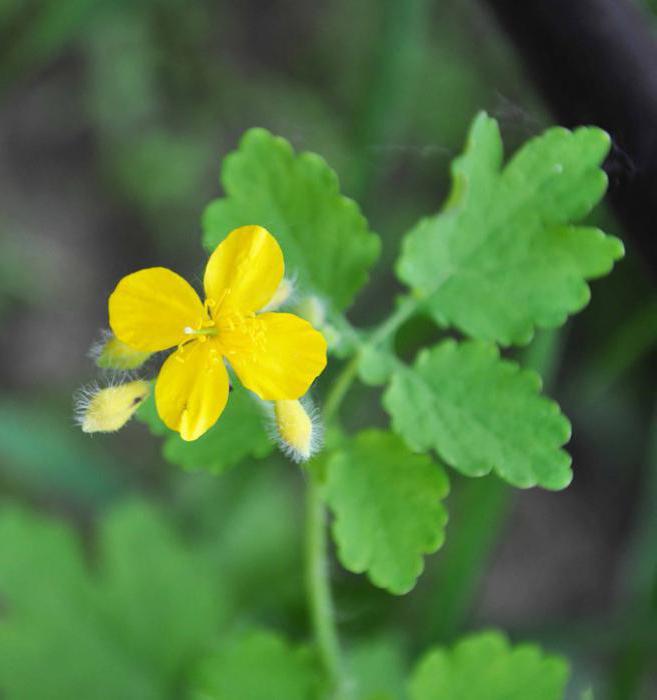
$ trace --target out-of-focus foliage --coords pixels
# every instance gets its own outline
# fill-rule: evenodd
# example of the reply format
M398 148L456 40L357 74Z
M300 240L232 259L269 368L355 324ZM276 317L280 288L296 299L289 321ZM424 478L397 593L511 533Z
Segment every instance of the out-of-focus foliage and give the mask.
M1 560L0 595L5 612L0 623L0 683L11 698L117 697L136 698L161 698L173 692L190 656L210 647L222 618L222 602L205 561L187 551L162 521L161 517L142 504L131 504L114 512L101 526L96 571L84 559L81 543L68 529L15 508L3 507L0 517ZM43 668L43 659L48 659L48 669Z
M271 633L253 632L247 636L225 645L212 656L202 661L193 685L198 689L191 696L200 700L232 700L239 697L244 700L269 700L273 698L284 698L288 700L312 700L319 696L320 674L317 663L308 649L291 649L283 639Z
M438 649L428 652L414 671L410 687L410 700L441 700L446 697L452 700L524 700L529 697L536 700L559 700L563 698L568 675L568 666L560 657L546 656L536 646L524 645L512 648L502 634L491 632L472 636L462 640L451 650Z

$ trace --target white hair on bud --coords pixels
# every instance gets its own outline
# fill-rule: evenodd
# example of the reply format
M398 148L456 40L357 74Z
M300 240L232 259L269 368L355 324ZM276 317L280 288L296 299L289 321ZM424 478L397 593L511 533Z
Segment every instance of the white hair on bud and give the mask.
M90 433L99 432L114 432L124 426L147 397L150 392L150 386L147 380L130 377L128 372L122 377L111 375L101 386L98 381L82 387L74 393L74 420L84 432Z
M297 463L302 463L307 461L322 448L324 434L320 412L314 405L310 397L307 395L298 400L262 402L263 407L268 419L267 424L269 437L278 444L279 448L288 458Z
M102 372L107 374L116 373L125 378L130 377L127 373L141 368L154 353L147 353L136 350L119 341L110 329L101 329L96 339L91 346L87 354Z
M262 312L273 311L278 309L284 306L288 306L295 301L297 293L297 274L295 273L288 277L284 277L279 284L273 296L267 305L261 309Z

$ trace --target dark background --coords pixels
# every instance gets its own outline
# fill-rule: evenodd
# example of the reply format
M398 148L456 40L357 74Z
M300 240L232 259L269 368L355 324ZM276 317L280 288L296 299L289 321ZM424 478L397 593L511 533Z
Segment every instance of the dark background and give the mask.
M332 0L319 2L213 2L98 0L4 0L0 7L0 499L68 519L89 533L99 512L129 494L140 493L175 510L181 492L204 475L180 474L162 464L156 440L138 423L116 436L88 438L73 426L70 394L95 375L86 351L106 323L106 297L119 277L142 266L165 265L194 278L204 266L199 219L204 205L219 192L218 165L249 126L265 126L300 148L321 153L339 174L344 192L360 201L373 229L383 237L383 253L370 287L360 296L351 318L362 325L374 324L386 314L398 289L389 271L402 235L421 215L436 211L447 192L450 160L459 152L471 118L483 108L499 120L508 152L550 124L596 124L610 130L615 146L607 166L613 191L597 217L606 231L623 238L628 254L609 278L594 283L592 304L558 333L544 333L521 355L543 373L548 387L573 422L574 484L564 493L512 492L492 480L455 483L447 548L432 558L416 592L398 601L335 568L339 612L345 633L357 636L369 627L393 620L411 651L481 626L500 626L515 639L533 639L571 656L577 689L592 684L599 698L657 698L650 670L657 666L657 440L654 391L657 332L656 260L652 244L657 215L657 22L649 5L610 0L570 2ZM363 389L347 406L353 426L384 422L375 392ZM434 331L418 320L400 332L399 348L408 354ZM282 489L299 487L297 473L281 467Z

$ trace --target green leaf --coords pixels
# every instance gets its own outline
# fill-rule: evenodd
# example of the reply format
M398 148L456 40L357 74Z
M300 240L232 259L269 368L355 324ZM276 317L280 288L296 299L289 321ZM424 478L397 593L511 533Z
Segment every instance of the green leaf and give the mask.
M297 614L304 598L303 577L289 574L302 568L303 534L300 525L303 521L303 507L295 488L297 475L285 460L270 460L264 469L261 463L249 462L217 479L209 474L199 474L192 480L184 478L184 488L187 493L183 518L195 532L201 533L200 544L221 580L225 606L239 618L247 608L250 617L266 619L273 614L278 620L287 606Z
M623 254L622 242L593 228L573 225L587 215L604 194L608 180L600 165L609 150L610 138L604 131L591 127L571 131L556 127L529 141L502 169L502 143L496 121L482 113L474 121L464 154L452 164L453 190L441 213L424 219L406 235L397 268L398 277L409 286L438 324L454 326L476 338L496 341L504 345L529 342L535 327L556 327L565 322L567 316L585 307L591 292L585 280L605 275Z
M569 455L560 448L570 438L570 424L554 402L540 395L541 381L537 374L500 357L495 345L477 341L456 342L447 340L421 352L413 368L401 368L394 375L382 401L392 417L393 429L402 436L413 450L423 451L433 447L443 460L466 476L481 476L492 471L515 487L526 488L537 485L554 490L565 488L572 478Z
M348 570L357 573L367 572L372 583L395 594L403 594L410 590L423 569L422 555L436 551L443 543L447 515L441 501L448 493L448 481L444 471L427 456L412 454L396 436L381 431L369 430L360 434L330 459L327 466L326 499L335 515L333 534L338 547L338 558Z
M317 697L321 679L314 657L306 648L294 649L275 634L267 632L251 632L239 640L227 644L202 663L195 680L195 693L193 697L199 700L270 700L274 699L289 700L313 700Z
M208 651L216 635L222 612L216 602L222 599L215 580L206 572L204 563L174 536L158 515L143 505L133 504L113 511L100 527L99 547L94 553L95 573L89 571L76 535L69 528L27 512L5 507L0 512L0 693L15 700L81 698L152 700L174 696L191 657Z
M394 639L383 637L363 640L348 651L347 666L349 670L350 684L353 688L352 697L356 700L400 700L405 697L405 691L407 670L403 651L400 644Z
M217 422L208 432L195 441L185 441L175 432L168 429L162 422L156 411L153 394L147 399L137 412L137 417L147 424L153 434L166 436L163 446L163 455L169 462L190 470L203 469L219 474L249 456L261 458L270 453L273 448L273 444L266 431L264 414L252 396L241 387L236 387L231 392L226 408Z
M295 274L304 292L312 292L332 302L334 310L342 310L351 304L356 293L367 281L369 269L377 259L380 246L378 237L371 232L356 203L340 194L337 176L320 156L310 153L296 155L288 142L262 129L250 129L244 136L238 149L224 160L221 180L227 197L211 202L206 210L203 220L205 246L211 251L232 229L242 225L258 224L267 228L278 240L284 252L288 274Z
M111 513L102 525L99 544L102 555L100 588L106 622L113 635L122 640L122 648L143 667L154 669L158 676L175 681L185 669L186 662L200 652L205 652L216 634L224 612L220 607L221 589L214 579L211 568L178 539L157 513L137 501L123 506Z
M397 360L390 350L386 348L374 347L371 345L367 345L360 351L358 370L360 380L365 384L369 386L380 386L387 383L397 366Z
M537 646L521 645L512 648L503 635L496 632L484 632L469 637L458 642L452 650L438 648L427 653L416 667L410 682L410 700L535 700L562 700L569 673L568 663L560 657L545 655Z
M37 518L17 509L3 508L0 514L0 695L17 700L79 698L155 700L164 696L165 688L160 679L152 677L111 636L103 626L98 612L97 595L85 568L79 544L68 528Z

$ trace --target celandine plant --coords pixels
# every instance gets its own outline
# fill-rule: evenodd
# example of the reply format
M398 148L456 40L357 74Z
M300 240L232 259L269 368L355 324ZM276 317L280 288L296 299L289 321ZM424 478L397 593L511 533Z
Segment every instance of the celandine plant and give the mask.
M555 403L542 394L540 376L501 356L500 349L529 343L536 328L557 328L590 299L586 280L606 274L623 254L621 242L592 227L578 224L604 195L607 180L600 166L609 149L609 137L598 128L550 129L521 148L505 165L497 121L481 113L474 121L464 153L452 163L453 189L440 213L424 218L404 236L395 271L408 290L385 321L373 329L354 328L344 315L378 256L379 242L354 202L339 194L337 177L316 154L295 154L286 141L258 128L246 133L238 150L226 158L221 176L226 196L211 203L203 216L204 242L210 254L204 277L204 302L189 284L173 272L156 266L122 278L109 299L110 328L95 353L99 367L134 372L157 361L151 354L172 350L162 364L150 399L148 378L129 377L125 382L86 393L77 409L84 431L117 430L134 412L164 439L164 456L180 466L221 472L247 458L265 458L272 448L271 425L283 450L302 463L307 485L306 575L314 654L293 648L274 633L254 632L202 661L191 691L197 698L342 699L381 700L406 696L411 700L556 700L563 697L568 679L567 663L530 645L511 646L501 632L474 633L449 648L430 648L412 671L405 690L362 690L341 650L328 577L327 509L339 560L350 572L365 573L374 585L399 596L410 591L423 570L423 557L439 549L445 539L448 468L473 479L491 473L517 488L564 489L572 480L570 458L563 448L570 435L570 425ZM382 402L390 418L390 430L369 429L350 435L339 423L340 406L356 381L383 387ZM397 357L392 340L402 324L417 314L428 315L445 333L444 339L422 350L410 366ZM327 348L333 365L342 365L324 396L314 389L315 409L306 393L325 367Z

